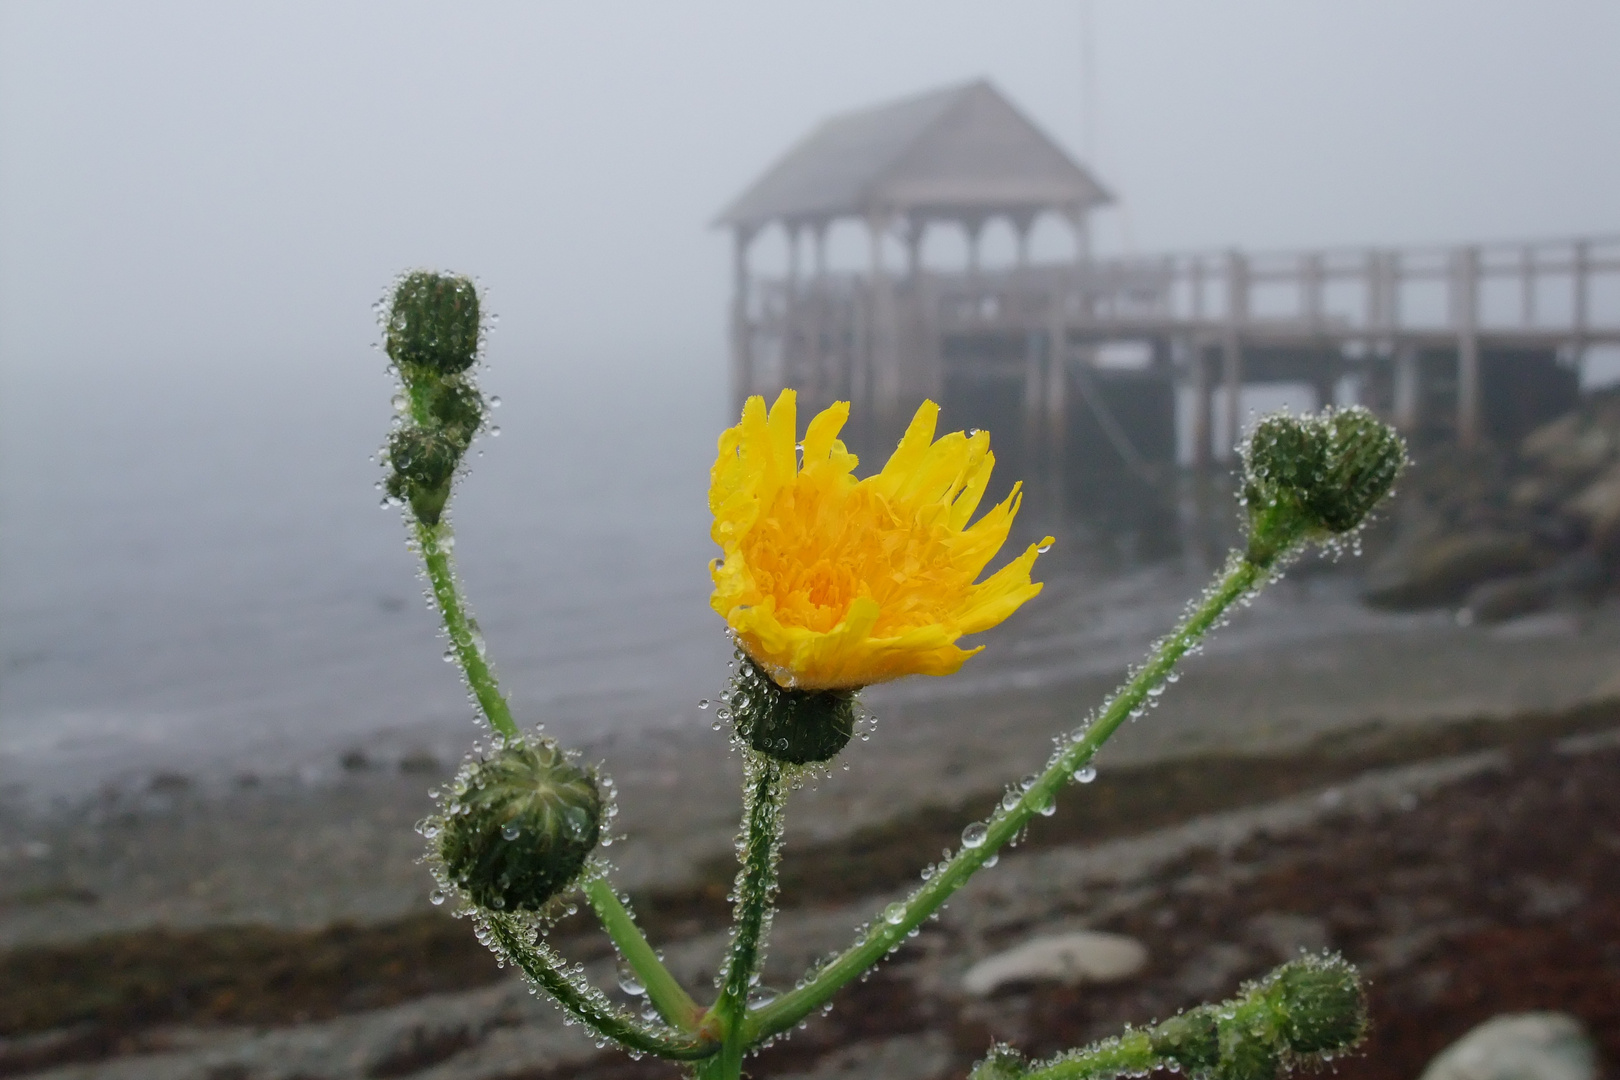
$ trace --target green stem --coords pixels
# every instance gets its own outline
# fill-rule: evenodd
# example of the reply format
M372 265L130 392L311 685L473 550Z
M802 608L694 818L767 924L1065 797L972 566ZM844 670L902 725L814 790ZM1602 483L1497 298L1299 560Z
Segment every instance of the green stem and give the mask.
M416 534L433 594L441 612L454 654L480 707L493 729L508 739L516 737L519 732L506 701L500 692L494 675L481 653L478 640L461 601L448 551L441 542L448 529L447 525L430 526L417 521Z
M695 1030L704 1012L684 990L660 960L606 877L595 877L583 889L603 927L615 944L623 957L640 979L649 999L668 1023L683 1031Z
M597 1034L615 1040L626 1048L673 1060L694 1061L713 1056L720 1047L717 1041L692 1033L682 1033L672 1038L647 1031L630 1018L616 1013L601 1002L592 999L562 971L560 959L544 944L528 944L520 927L507 917L492 915L486 917L488 925L504 953L564 1008Z
M1147 663L1135 673L1081 735L1062 748L1012 808L997 812L989 823L985 843L975 848L964 847L894 913L876 921L860 940L824 968L809 982L748 1016L744 1034L751 1043L788 1029L826 1002L841 987L870 968L932 914L994 854L1011 839L1069 783L1074 773L1089 762L1099 748L1164 680L1178 660L1201 638L1233 603L1262 583L1266 570L1234 554L1218 581L1171 635L1161 641Z
M776 867L783 827L782 766L779 762L746 749L750 784L745 807L740 870L737 879L733 938L719 998L710 1013L722 1035L723 1047L713 1063L701 1074L705 1080L736 1080L740 1075L743 1056L756 1040L746 1023L748 996L761 962L767 921L776 889Z

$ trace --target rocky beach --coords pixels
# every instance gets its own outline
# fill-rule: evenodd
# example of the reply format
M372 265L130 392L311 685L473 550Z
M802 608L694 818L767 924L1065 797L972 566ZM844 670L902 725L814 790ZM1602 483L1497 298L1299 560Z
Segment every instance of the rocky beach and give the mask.
M1420 460L1360 564L1303 563L1215 635L1148 715L1123 730L1058 807L873 978L847 990L833 1011L759 1059L757 1075L908 1080L959 1077L995 1038L1042 1054L1223 995L1301 949L1341 949L1372 978L1374 1027L1366 1055L1333 1066L1352 1077L1413 1076L1452 1039L1502 1011L1562 1010L1583 1023L1612 1063L1620 1060L1620 832L1611 776L1620 756L1620 600L1614 595L1617 511L1605 498L1620 462L1620 400L1607 394L1483 464L1440 454ZM15 786L0 807L0 1076L302 1080L407 1076L450 1080L609 1080L676 1073L600 1050L495 965L464 925L431 904L415 823L461 753L460 736L439 726L397 729L287 768L132 773L94 793L40 799ZM1090 590L1060 589L972 680L911 680L866 693L872 720L831 771L792 797L780 914L765 979L783 986L896 896L1088 711L1206 578L1212 556L1184 553ZM707 987L724 944L741 764L722 733L695 724L610 732L579 748L617 780L619 814L608 855L650 934L689 986ZM560 925L556 939L612 988L610 948L579 916Z

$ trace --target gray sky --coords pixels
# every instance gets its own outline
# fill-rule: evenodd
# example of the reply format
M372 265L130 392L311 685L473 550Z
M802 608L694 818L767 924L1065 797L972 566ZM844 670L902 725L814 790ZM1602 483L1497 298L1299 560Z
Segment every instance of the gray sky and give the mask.
M502 316L500 344L602 360L720 361L728 245L706 222L791 142L825 114L985 74L1067 146L1079 150L1083 125L1080 2L576 3L86 3L9 1L0 7L0 360L7 364L235 362L363 349L374 333L368 306L398 269L425 264L480 274ZM1094 0L1095 169L1125 200L1102 230L1109 244L1141 249L1483 239L1620 231L1620 11L1612 0L1301 2Z

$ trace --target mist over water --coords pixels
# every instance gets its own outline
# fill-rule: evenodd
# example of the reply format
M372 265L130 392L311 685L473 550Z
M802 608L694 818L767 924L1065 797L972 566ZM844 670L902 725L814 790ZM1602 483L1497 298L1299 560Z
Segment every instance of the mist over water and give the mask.
M379 466L367 460L387 433L390 386L380 354L364 352L275 366L269 379L238 358L207 365L97 364L12 370L4 398L5 588L0 593L0 764L7 784L76 786L109 775L212 761L237 769L276 769L383 729L437 728L464 742L471 713L453 669L436 661L443 648L397 511L379 509ZM484 377L485 390L504 399L490 417L503 434L480 439L453 508L462 575L507 690L522 718L587 733L613 724L678 722L716 682L729 647L708 605L706 473L724 416L720 365L705 358L681 361L506 355Z

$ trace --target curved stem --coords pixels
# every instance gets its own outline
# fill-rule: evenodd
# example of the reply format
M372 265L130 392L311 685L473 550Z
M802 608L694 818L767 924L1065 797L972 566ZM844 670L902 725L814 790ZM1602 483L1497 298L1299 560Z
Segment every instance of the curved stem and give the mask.
M748 784L746 788L740 870L737 878L733 936L719 999L708 1014L716 1020L725 1045L705 1076L721 1080L733 1080L740 1075L742 1056L757 1040L746 1023L748 995L761 963L769 916L776 889L776 869L783 829L782 765L778 762L747 749Z
M673 1060L696 1061L713 1055L721 1048L717 1041L688 1033L672 1038L650 1032L628 1017L618 1014L590 997L563 972L561 959L545 944L529 944L520 930L508 919L500 916L488 916L488 925L504 953L565 1009L599 1035L615 1040L626 1048Z
M625 960L640 978L649 999L668 1023L683 1031L694 1031L704 1013L662 963L606 877L596 877L586 884L584 891L599 920Z
M1061 749L1013 807L997 812L988 824L988 838L977 848L964 847L892 916L877 920L864 936L804 985L750 1015L745 1026L749 1042L786 1030L826 1002L843 985L862 974L932 914L1000 848L1019 833L1039 810L1049 804L1115 731L1164 680L1178 660L1202 637L1234 602L1260 585L1266 570L1234 553L1218 581L1173 633L1160 642L1146 664L1134 674L1084 732Z
M479 649L480 642L463 607L448 550L440 543L448 527L444 524L430 526L417 521L414 528L434 596L442 615L454 654L481 709L493 729L508 738L517 737L518 729L506 701L500 692L494 675Z

